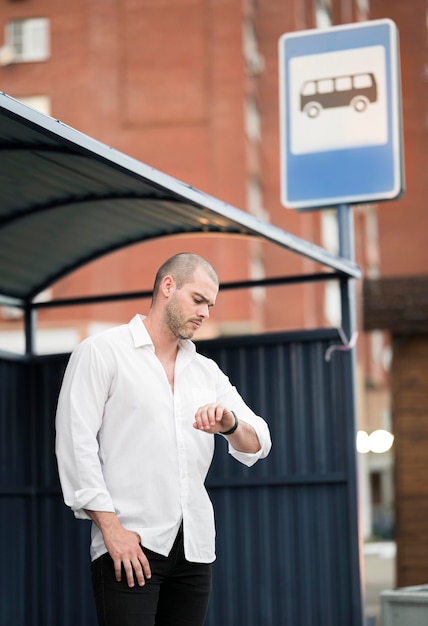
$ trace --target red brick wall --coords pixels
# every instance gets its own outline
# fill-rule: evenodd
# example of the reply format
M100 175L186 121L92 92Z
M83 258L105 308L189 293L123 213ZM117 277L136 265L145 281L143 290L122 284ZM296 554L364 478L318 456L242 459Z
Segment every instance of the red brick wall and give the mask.
M85 133L150 165L241 208L246 207L246 145L244 135L244 105L246 84L242 48L242 6L240 0L232 0L207 3L203 0L145 1L128 0L78 1L66 4L53 1L31 0L20 3L0 0L0 17L2 22L23 17L49 17L51 21L51 58L44 63L23 63L0 69L1 89L16 97L44 94L51 97L53 116ZM93 293L151 288L155 268L170 254L184 249L202 253L214 263L223 281L248 278L249 243L243 240L212 238L203 240L199 237L157 243L149 246L139 246L86 268L58 285L57 294L64 297L73 293ZM45 319L88 316L104 319L121 319L129 317L135 310L135 302L93 308L66 310L44 315ZM249 320L251 302L237 293L223 295L216 311L216 321Z
M400 0L370 0L371 19L390 18L397 24L400 38L404 137L404 148L406 171L406 190L402 199L379 206L380 251L382 274L386 276L399 276L424 273L428 273L428 215L426 205L428 186L427 98L428 94L427 69L427 43L426 4L425 0L413 0L407 3Z
M259 179L267 220L301 237L320 244L320 212L301 214L280 206L279 193L278 39L284 32L315 27L313 0L264 0L260 3L249 0L107 0L76 0L68 4L52 0L0 1L0 32L5 22L11 18L48 16L51 20L51 58L44 63L24 63L0 68L0 88L16 98L44 93L52 99L52 116L126 153L245 210L247 206L247 187L249 174ZM427 272L428 264L426 214L425 210L427 158L425 122L426 82L425 73L426 44L425 1L371 0L371 18L390 17L399 25L402 51L407 190L402 200L379 205L381 268L384 276ZM267 277L317 271L313 263L269 244L258 245L230 238L201 240L188 238L136 247L84 270L57 287L60 295L150 288L155 267L169 254L183 248L203 253L217 266L222 282L248 278L251 255L261 256ZM316 326L323 323L323 287L307 285L266 290L265 304L256 306L247 292L222 295L214 316L219 322L252 320L268 329ZM252 20L265 66L260 74L249 79L243 55L243 19ZM261 142L250 150L245 128L245 104L249 93L256 97L261 117ZM333 24L358 18L354 0L331 0ZM356 210L357 262L365 263L364 219ZM101 318L127 318L135 309L135 303L108 306ZM99 308L88 311L57 311L55 316L100 316Z

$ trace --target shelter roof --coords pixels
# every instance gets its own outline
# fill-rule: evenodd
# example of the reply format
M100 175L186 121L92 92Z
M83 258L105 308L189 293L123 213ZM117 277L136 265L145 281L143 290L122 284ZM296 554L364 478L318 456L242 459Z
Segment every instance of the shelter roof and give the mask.
M0 92L0 300L18 304L30 303L37 294L60 278L96 258L134 243L179 234L206 233L235 234L260 237L313 260L348 277L360 277L360 270L352 261L331 255L327 251L152 168L78 131L15 100Z

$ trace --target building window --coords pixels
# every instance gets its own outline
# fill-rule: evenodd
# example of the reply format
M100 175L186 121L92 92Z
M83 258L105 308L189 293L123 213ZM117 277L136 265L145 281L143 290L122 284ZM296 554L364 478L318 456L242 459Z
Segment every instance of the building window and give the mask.
M247 187L247 204L249 213L261 219L266 220L268 216L263 208L263 195L262 190L259 179L256 177L249 177Z
M256 103L254 99L248 99L247 101L245 110L246 132L248 138L251 142L258 143L261 138L261 118L259 110Z
M327 323L333 327L341 327L341 297L339 284L335 281L327 281L324 287L324 313Z
M337 282L327 281L324 287L324 313L328 324L335 327L340 326L341 322L341 302L340 287ZM337 217L335 210L326 210L321 211L321 238L323 246L332 254L337 255L339 247Z
M367 15L369 14L370 6L370 0L357 0L357 6L361 13L365 15Z
M315 19L317 28L322 29L330 27L332 23L331 18L330 12L328 4L325 0L318 0L315 12Z
M15 97L24 104L46 115L51 115L51 100L49 96L42 95L38 95L21 97L19 95Z
M46 60L49 56L49 20L45 18L31 18L33 19L16 20L10 21L6 26L6 45L13 50L13 62L33 62Z
M244 55L248 76L258 76L264 69L264 57L259 52L255 33L253 23L248 20L244 23L243 41Z

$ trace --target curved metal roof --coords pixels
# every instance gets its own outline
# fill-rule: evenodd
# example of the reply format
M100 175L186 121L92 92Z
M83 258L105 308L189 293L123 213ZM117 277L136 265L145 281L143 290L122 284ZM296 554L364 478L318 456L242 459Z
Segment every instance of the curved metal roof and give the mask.
M42 290L73 270L104 254L140 241L182 233L230 233L261 237L312 259L349 277L360 277L359 267L347 260L333 255L320 248L191 187L97 141L48 116L42 114L0 92L0 296L3 302L11 299L17 303L28 303Z

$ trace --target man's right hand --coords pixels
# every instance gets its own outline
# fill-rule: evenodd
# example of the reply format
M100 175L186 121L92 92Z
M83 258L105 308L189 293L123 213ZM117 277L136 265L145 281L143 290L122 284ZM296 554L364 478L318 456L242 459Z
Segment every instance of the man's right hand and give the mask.
M119 583L122 579L122 566L125 572L127 581L129 587L135 587L135 579L138 585L142 587L145 583L145 579L151 578L151 572L149 562L140 546L140 538L137 533L128 530L124 528L115 513L86 510L87 514L101 530L106 547L114 563L115 577Z

